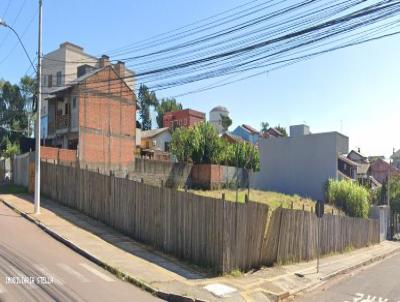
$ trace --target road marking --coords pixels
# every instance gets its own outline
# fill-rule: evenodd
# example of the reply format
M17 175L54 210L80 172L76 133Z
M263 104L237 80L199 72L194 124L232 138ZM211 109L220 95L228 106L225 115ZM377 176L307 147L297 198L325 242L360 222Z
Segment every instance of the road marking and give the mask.
M80 263L80 265L92 273L96 275L105 281L110 282L116 281L114 279L101 272L96 269L85 263Z
M86 283L90 282L89 280L77 271L72 268L71 267L67 265L62 263L58 263L57 265L64 270L75 277L80 281Z
M226 285L225 284L215 283L214 284L210 284L204 287L204 288L216 296L220 298L229 297L230 295L231 294L237 291L237 289Z
M353 296L353 298L352 302L389 302L389 299L370 295L368 295L361 293L356 293L354 298ZM351 302L349 301L343 301L346 302Z
M38 264L34 264L34 267L44 275L50 282L54 282L55 284L60 285L62 286L63 284L60 278L53 273L52 273L46 268Z

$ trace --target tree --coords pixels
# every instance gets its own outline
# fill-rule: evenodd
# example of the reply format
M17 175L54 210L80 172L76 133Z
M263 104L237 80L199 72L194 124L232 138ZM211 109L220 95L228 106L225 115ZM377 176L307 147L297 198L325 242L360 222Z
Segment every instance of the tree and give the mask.
M20 146L16 143L12 143L8 140L7 142L5 151L3 153L6 158L11 158L15 155L20 153Z
M269 127L269 123L267 122L262 122L261 125L261 132L264 133L268 131Z
M171 153L176 156L177 160L181 162L187 162L192 160L192 154L196 148L197 150L200 139L198 136L198 132L194 132L194 128L187 128L181 127L183 128L178 128L173 132L170 147Z
M279 131L283 134L284 137L288 137L288 135L286 130L287 129L283 127L279 125L274 128Z
M260 163L258 149L253 145L246 142L242 142L235 144L231 144L220 138L214 127L209 122L199 123L189 128L178 128L173 132L171 144L171 151L179 161L186 162L190 160L197 164L224 164L247 169L259 170Z
M1 133L1 140L3 143L5 138L9 139L11 143L19 143L20 138L24 136L28 131L28 118L26 105L26 101L22 95L20 87L18 85L14 85L9 82L5 82L1 84L0 97L0 126L2 130ZM2 147L5 148L4 144Z
M139 117L141 121L142 129L143 130L149 130L152 128L152 124L150 112L151 107L156 108L158 104L158 101L154 92L150 92L147 86L146 86L142 84L139 89L138 97L139 105Z
M170 112L181 110L183 108L181 103L177 102L175 98L163 98L159 103L156 108L157 114L156 120L159 128L160 128L164 127L163 122L163 118L165 113Z
M390 181L389 182L389 188L390 196L389 194L390 205L392 210L400 213L400 177L391 177ZM377 195L379 195L382 204L386 204L387 202L388 181L385 181L382 187L378 188Z
M228 129L232 124L232 120L229 116L221 114L220 117L221 115L221 124L224 131L227 131Z
M192 156L193 162L197 163L206 164L216 164L220 163L223 157L223 143L216 130L209 121L204 123L197 123L193 128L195 133L195 137L199 138L195 148L194 148Z

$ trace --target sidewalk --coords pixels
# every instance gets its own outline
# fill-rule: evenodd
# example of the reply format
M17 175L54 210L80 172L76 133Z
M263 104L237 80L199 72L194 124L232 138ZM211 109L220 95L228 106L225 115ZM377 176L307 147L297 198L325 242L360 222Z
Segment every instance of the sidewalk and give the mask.
M345 254L326 257L321 259L319 276L316 273L316 261L278 267L266 268L237 276L227 276L213 277L200 269L188 265L172 257L165 255L139 243L84 215L75 210L64 207L47 199L42 198L42 210L40 215L33 215L32 197L27 195L0 195L0 200L40 227L54 237L83 255L114 273L166 300L177 301L276 301L315 286L336 275L384 258L400 250L400 243L385 241L378 245L353 251ZM294 274L299 272L304 278Z

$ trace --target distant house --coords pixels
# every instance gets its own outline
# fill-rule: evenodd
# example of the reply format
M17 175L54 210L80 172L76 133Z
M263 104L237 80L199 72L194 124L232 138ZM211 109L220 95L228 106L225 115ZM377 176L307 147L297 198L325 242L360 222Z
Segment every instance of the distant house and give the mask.
M98 168L108 170L116 170L129 167L134 161L136 125L136 101L134 93L123 79L125 75L125 67L124 63L111 64L109 60L103 58L101 65L97 68L89 70L72 82L52 91L48 99L48 138L46 142L51 146L59 148L77 150L77 158L81 166L87 166L91 168ZM107 84L99 85L99 81Z
M381 184L383 184L388 179L389 175L389 173L391 177L396 176L400 176L400 170L389 164L389 163L382 159L377 159L370 164L370 167L368 173L373 177Z
M163 119L163 127L168 127L172 128L179 127L187 127L192 126L197 123L206 121L205 120L205 113L190 109L183 109L185 110L181 110L172 112L168 112L164 114Z
M244 140L253 144L256 144L258 141L260 137L260 132L254 128L248 125L244 124L235 128L232 132L232 134L233 134L240 137Z
M268 130L262 133L262 137L264 138L279 137L284 137L283 133L278 130L279 129L273 128L269 128Z
M210 111L209 116L209 121L214 127L219 134L223 133L224 131L222 124L222 116L226 116L229 117L229 112L226 107L220 106L216 106Z
M353 161L343 154L339 154L338 157L338 180L343 179L356 180L357 178L357 169L359 165L359 164Z
M349 177L354 176L356 165L352 163L346 157L340 158L338 154L348 154L349 142L348 137L337 132L317 133L313 134L309 131L309 127L305 125L290 126L290 136L271 139L263 139L259 141L260 161L260 172L256 173L251 182L253 187L280 192L288 194L298 194L304 197L309 197L316 200L324 198L324 189L326 182L330 179L339 179L343 173ZM349 167L339 166L345 163L349 163Z
M169 152L170 150L169 146L172 139L171 130L169 127L163 127L165 128L161 128L143 131L141 133L141 147L144 149L148 149L155 150L163 152Z
M360 180L369 178L367 174L370 166L370 163L367 156L362 155L359 151L351 150L347 157L348 158L354 162L358 163L357 170L357 179L361 179Z
M243 142L244 141L242 137L236 135L230 132L225 132L220 136L229 143L234 144L239 142Z
M394 167L397 167L395 168L400 169L400 149L396 151L391 157L391 158L393 162Z

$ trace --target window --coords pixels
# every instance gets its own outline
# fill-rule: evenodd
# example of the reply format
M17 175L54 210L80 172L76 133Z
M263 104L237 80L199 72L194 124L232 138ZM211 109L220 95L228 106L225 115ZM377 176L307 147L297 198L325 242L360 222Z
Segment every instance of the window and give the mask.
M165 142L164 146L164 150L165 152L169 152L170 150L170 142Z
M51 88L52 86L52 75L50 75L52 74L48 75L48 87Z
M77 98L75 95L72 100L72 108L75 109L76 107L77 102Z
M56 77L56 84L57 86L61 86L61 80L62 74L59 70L59 72L57 72Z
M65 103L65 109L64 114L67 115L70 113L70 104L69 103Z

